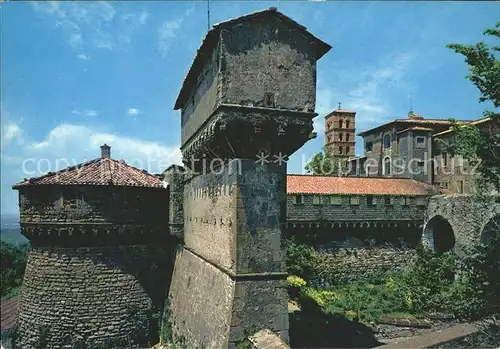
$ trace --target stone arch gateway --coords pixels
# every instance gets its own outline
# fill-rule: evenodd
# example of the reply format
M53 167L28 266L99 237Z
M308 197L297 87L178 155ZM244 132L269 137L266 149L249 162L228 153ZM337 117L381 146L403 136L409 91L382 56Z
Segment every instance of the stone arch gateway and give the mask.
M433 250L438 253L443 253L452 250L455 246L456 241L454 232L452 227L448 221L440 215L436 215L427 223L424 229L422 240L423 245Z
M429 248L435 248L437 239L441 249L449 246L453 239L451 239L451 233L453 233L454 241L454 249L457 251L476 245L486 240L492 229L493 224L499 223L500 209L500 197L495 195L487 196L477 196L462 194L455 194L453 195L438 195L430 198L425 216L422 240L423 245Z

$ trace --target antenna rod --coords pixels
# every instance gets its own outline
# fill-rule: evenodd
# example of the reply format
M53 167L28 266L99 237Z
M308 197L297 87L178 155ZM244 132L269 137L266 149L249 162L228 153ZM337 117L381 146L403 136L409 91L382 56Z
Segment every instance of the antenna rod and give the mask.
M207 23L208 27L208 31L210 31L210 0L207 0L207 9L208 25Z

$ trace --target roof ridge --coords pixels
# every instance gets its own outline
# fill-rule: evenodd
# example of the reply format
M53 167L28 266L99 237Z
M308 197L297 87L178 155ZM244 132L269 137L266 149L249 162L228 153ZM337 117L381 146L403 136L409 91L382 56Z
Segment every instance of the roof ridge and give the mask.
M49 171L49 172L38 177L32 177L22 181L23 182L16 183L19 184L27 181L29 182L32 180L37 180L46 178L50 176L52 176L65 172L73 170L79 167L82 167L87 166L95 162L99 162L97 161L101 159L99 158L91 160L74 165L54 172Z
M50 172L44 175L24 180L13 185L12 188L17 189L24 186L49 185L105 185L128 186L153 187L160 187L161 183L161 179L145 170L137 168L122 161L101 157L62 169L56 172Z

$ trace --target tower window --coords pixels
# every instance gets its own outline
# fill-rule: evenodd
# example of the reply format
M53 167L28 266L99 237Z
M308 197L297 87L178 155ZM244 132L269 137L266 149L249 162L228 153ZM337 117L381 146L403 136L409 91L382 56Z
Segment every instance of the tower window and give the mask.
M366 145L366 152L371 152L373 149L373 143L371 142L367 142Z
M294 198L294 203L297 204L303 204L304 202L304 200L303 195L295 195Z
M321 203L321 197L318 195L314 195L313 198L313 205L320 205Z
M350 139L350 134L347 133L346 136L346 141L349 141Z
M349 128L350 126L350 122L348 119L346 122L346 128Z
M333 205L340 205L342 204L341 197L339 196L330 196L330 204Z
M424 137L416 137L416 148L425 148L425 142L426 138Z
M344 123L343 120L339 120L339 128L343 128Z
M339 140L342 141L343 139L343 135L341 132L339 135Z
M339 154L342 154L343 148L341 145L339 148Z
M348 145L346 148L346 154L348 155L350 152L350 148Z
M391 138L390 134L386 134L383 139L384 149L389 149L391 146Z
M369 195L366 197L367 203L367 205L372 206L376 204L375 201L375 199L373 195Z
M350 205L354 205L352 206L358 205L360 204L360 200L359 197L350 197L349 199Z

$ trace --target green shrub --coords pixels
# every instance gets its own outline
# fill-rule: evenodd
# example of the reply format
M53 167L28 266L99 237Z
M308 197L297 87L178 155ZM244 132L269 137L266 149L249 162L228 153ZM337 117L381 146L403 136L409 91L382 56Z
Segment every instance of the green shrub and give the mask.
M318 253L312 246L301 243L294 237L284 241L284 245L286 252L286 259L287 270L289 274L296 275L306 280L310 280L315 276L316 261Z
M450 291L449 298L452 302L448 305L458 317L472 321L486 317L492 314L500 313L500 233L486 245L481 245L471 248L466 251L465 256L458 261L458 270L457 279Z
M303 279L297 276L293 275L287 277L287 287L288 293L290 298L295 299L299 297L302 288L306 286L307 282Z
M0 246L0 263L1 267L0 284L0 290L2 299L10 298L11 296L15 296L18 292L18 288L21 286L27 259L27 253L29 245L25 244L21 245L14 245L4 241L1 241Z

